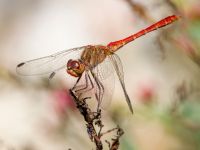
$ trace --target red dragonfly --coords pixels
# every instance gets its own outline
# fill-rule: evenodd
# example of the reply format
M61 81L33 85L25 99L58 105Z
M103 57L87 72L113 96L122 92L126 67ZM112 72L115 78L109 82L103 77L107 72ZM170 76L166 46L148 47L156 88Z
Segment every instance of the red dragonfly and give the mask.
M131 112L133 113L133 111L130 99L126 91L124 80L124 76L123 71L121 60L115 52L125 45L142 36L152 31L170 24L178 19L179 17L175 15L167 17L148 27L124 39L118 41L112 42L105 46L103 45L89 45L75 48L62 51L49 56L44 57L24 62L18 64L16 70L21 75L33 75L50 74L49 78L51 79L55 74L59 70L65 68L68 74L74 77L77 77L78 79L73 89L76 89L76 91L81 91L85 90L88 91L95 88L95 96L98 103L99 108L106 91L105 86L102 81L109 76L113 74L113 69L114 69L118 77L124 93L126 101L128 105ZM85 86L77 86L77 85L82 77L84 78L85 82ZM90 90L88 88L90 84ZM76 58L73 57L76 56Z

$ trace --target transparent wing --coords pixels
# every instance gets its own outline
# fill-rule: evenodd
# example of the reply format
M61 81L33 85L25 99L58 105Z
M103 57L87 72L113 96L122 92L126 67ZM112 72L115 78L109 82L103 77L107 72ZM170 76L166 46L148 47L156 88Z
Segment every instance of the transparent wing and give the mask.
M127 103L131 112L133 113L133 110L130 99L128 95L125 87L124 78L123 68L120 58L117 56L119 55L113 54L108 56L110 59L114 67L118 77L124 93L126 100Z
M100 83L99 83L104 87L99 90L99 88L97 84L95 86L95 93L99 93L99 94L101 97L99 103L100 103L100 107L107 110L110 105L112 98L115 86L114 69L112 64L109 58L107 57L104 61L96 66L93 70L93 72L97 78Z
M27 76L32 75L39 75L51 73L53 72L53 73L63 68L65 68L68 60L71 59L78 57L80 57L80 53L83 51L86 46L82 46L84 47L79 47L62 51L48 56L35 59L28 61L23 62L17 65L16 70L18 74Z
M106 80L106 79L110 77L108 76L113 76L114 74L114 69L109 57L106 57L104 61L97 65L93 70L93 71L99 79L99 80L103 81L101 80Z

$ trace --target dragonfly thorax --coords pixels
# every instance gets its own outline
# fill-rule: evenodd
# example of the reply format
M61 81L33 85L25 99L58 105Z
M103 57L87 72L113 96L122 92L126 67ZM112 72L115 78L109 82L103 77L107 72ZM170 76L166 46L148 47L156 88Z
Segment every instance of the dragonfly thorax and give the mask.
M81 56L81 60L85 63L84 64L90 68L93 68L102 62L103 62L106 57L111 54L111 53L108 48L108 47L101 45L96 45L94 46L90 45L86 47Z
M85 65L80 61L82 60L74 60L70 59L67 63L67 73L71 75L72 76L76 77L80 77L85 70Z

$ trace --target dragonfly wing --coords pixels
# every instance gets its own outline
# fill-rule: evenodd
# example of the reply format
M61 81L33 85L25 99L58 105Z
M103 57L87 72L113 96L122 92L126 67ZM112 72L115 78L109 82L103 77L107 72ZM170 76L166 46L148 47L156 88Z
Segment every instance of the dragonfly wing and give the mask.
M55 74L55 72L63 68L65 68L68 60L74 58L80 57L80 53L83 51L86 46L82 46L84 47L81 47L65 50L48 56L35 59L29 61L23 62L17 65L16 70L18 74L27 76L32 75L39 75L53 73Z
M96 83L95 86L95 93L99 93L100 91L100 95L101 97L99 103L100 103L100 107L107 110L111 103L112 97L114 91L115 85L114 70L113 66L109 58L107 57L104 61L97 65L92 71L97 78L100 85L101 83L103 87L99 92L99 87Z
M113 71L115 70L111 62L109 57L106 57L104 61L98 64L93 70L93 71L100 80L106 80L106 78L110 78L109 77L114 75L114 72Z
M133 113L133 110L131 102L126 90L125 86L124 79L123 67L120 59L118 55L117 54L113 54L108 56L110 59L112 63L114 68L115 68L116 73L118 77L124 93L126 100L127 103L131 112Z

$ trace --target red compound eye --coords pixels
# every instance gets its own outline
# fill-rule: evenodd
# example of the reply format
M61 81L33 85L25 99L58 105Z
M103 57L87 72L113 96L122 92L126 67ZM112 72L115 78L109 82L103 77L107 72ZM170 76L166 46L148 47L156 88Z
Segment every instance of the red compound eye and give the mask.
M75 69L79 68L80 65L78 61L72 61L71 64L71 68L75 68Z
M67 68L70 69L78 69L80 67L80 63L78 61L74 60L72 60L70 59L67 64Z
M82 65L80 61L70 59L67 63L67 70L66 70L68 74L72 75L70 76L78 77L82 74L85 68L84 69L83 63Z

